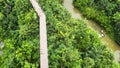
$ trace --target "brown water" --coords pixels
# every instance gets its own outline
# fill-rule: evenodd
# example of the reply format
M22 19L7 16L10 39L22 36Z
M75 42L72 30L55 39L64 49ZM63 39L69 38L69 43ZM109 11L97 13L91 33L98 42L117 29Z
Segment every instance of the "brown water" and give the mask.
M88 27L89 27L94 30L98 33L101 39L104 44L107 44L108 47L113 50L115 59L115 61L119 61L120 60L119 57L120 59L119 53L120 55L120 46L107 35L104 29L99 26L99 25L94 22L90 20L87 20L87 23ZM64 0L63 2L63 6L70 12L72 17L76 19L84 19L84 16L83 18L80 12L78 12L80 11L75 8L74 7L72 3L73 3L73 0Z

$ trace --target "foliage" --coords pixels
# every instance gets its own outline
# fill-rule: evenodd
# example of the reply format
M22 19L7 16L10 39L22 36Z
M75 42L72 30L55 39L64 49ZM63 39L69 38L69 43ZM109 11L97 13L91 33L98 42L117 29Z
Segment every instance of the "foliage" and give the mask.
M0 41L3 41L5 45L5 47L3 49L3 53L1 57L0 65L1 63L0 68L32 68L38 68L40 63L39 60L39 31L38 33L39 28L38 21L38 17L29 1L30 0L10 0L5 0L1 3L0 4L0 35Z
M66 10L66 9L62 7L60 3L57 0L53 2L53 0L39 0L39 2L41 6L45 12L45 13L47 17L47 28L48 40L49 64L50 68L86 68L102 68L100 67L105 68L106 66L110 66L109 67L113 65L117 67L119 65L117 64L115 65L112 52L104 45L101 42L99 37L98 39L98 34L89 28L88 28L86 24L86 20L78 20L72 19L70 15ZM88 62L89 61L91 62Z
M120 39L119 41L120 35L120 22L117 22L115 25L115 33L117 36L116 35L116 40L120 45Z
M120 22L120 12L116 12L113 16L114 22L117 22L115 23Z
M112 66L119 68L118 64L114 63L113 56L112 52L106 46L101 43L100 38L98 38L98 34L86 26L86 20L78 20L71 18L70 14L68 12L61 4L61 0L38 0L41 6L44 10L47 17L47 29L48 45L48 49L49 55L48 53L49 61L49 67L52 68L92 68L104 68ZM3 49L3 54L0 58L0 68L39 68L40 64L39 59L39 30L38 17L34 10L33 9L29 1L30 0L5 0L0 4L0 14L0 40L1 41L3 41L5 45ZM90 0L86 0L87 3ZM86 9L90 11L92 10L90 9ZM93 8L92 11L94 11Z
M119 34L115 34L117 33L115 29L117 28L116 27L115 24L120 21L117 20L120 20L119 14L120 8L120 1L116 0L84 0L86 1L78 0L74 0L74 3L75 7L76 7L80 10L82 14L88 18L93 20L95 21L105 29L111 38L117 42L119 45L120 43L117 41L120 40L120 38L118 39L119 35L120 36ZM117 27L118 30L120 28L118 27Z
M91 68L95 65L94 60L88 57L85 57L83 61L83 68Z

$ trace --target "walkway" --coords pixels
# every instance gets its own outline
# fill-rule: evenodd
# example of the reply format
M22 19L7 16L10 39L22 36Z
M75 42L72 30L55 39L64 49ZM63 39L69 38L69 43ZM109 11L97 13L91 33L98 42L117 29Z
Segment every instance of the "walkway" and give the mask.
M40 29L39 27L40 32L39 30L40 34L40 52L43 52L41 53L43 54L40 53L40 68L48 68L48 54L47 50L48 52L47 47L47 37L46 24L46 17L43 11L36 0L30 0L30 1L32 5L39 17L39 23Z

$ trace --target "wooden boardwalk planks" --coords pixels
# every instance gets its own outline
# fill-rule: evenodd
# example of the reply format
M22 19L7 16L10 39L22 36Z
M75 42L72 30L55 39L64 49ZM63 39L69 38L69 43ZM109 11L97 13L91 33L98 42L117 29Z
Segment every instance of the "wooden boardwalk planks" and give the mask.
M47 43L47 37L46 24L46 17L43 11L40 6L36 0L30 0L31 3L33 7L37 13L39 17L39 21L40 29L39 27L40 33L40 52L42 52L42 54L40 54L40 67L43 68L48 68L48 56Z

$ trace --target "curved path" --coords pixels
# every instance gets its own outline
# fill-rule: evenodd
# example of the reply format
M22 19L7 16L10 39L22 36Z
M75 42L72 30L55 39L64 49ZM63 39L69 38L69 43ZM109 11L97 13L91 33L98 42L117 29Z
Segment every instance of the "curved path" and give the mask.
M46 24L46 17L43 11L40 6L36 0L30 0L30 1L32 5L39 17L39 23L40 29L39 27L40 33L40 52L43 52L41 53L43 54L40 53L40 68L48 68L48 56L47 43L47 37Z

